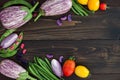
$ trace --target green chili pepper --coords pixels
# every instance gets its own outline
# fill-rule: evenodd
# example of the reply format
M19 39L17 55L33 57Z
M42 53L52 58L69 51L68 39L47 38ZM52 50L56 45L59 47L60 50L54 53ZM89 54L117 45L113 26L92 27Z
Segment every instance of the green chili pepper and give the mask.
M15 29L10 29L8 30L1 36L0 41L1 42L4 38L8 36L15 31L17 30Z
M24 0L11 0L7 2L3 5L3 8L9 7L9 6L17 4L21 4L24 5L29 8L32 8L32 5L26 1Z
M11 52L5 53L0 54L0 57L6 58L11 57L15 55L17 53L18 49L15 50Z

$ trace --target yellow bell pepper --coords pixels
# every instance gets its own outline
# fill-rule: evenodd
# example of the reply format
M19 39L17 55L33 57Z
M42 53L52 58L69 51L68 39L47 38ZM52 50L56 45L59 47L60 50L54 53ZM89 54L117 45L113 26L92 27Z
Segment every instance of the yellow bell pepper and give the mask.
M77 0L77 2L83 5L87 5L88 1L89 0Z
M83 78L87 78L89 76L90 72L85 66L79 65L75 68L75 74L79 77Z
M88 0L88 5L87 5L89 9L89 10L93 11L97 11L98 10L100 5L100 1L98 0Z

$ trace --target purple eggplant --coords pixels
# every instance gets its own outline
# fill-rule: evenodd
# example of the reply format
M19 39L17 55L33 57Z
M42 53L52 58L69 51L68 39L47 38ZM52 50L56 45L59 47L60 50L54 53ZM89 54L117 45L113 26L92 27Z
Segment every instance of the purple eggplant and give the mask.
M72 1L70 0L47 0L41 5L40 9L40 12L38 16L36 17L35 21L41 16L54 16L64 14L68 12L70 10L72 6Z
M10 35L4 39L2 41L0 45L1 48L8 48L10 46L17 40L18 36L16 33L14 33Z
M29 21L32 17L32 13L35 9L39 3L35 3L37 4L31 9L28 8L24 6L13 6L3 9L0 13L0 20L4 28L9 29L17 28L20 27Z
M4 59L6 60L1 61L0 66L0 73L10 78L20 80L27 80L25 79L33 80L37 80L28 75L28 73L24 68L13 61L8 59Z

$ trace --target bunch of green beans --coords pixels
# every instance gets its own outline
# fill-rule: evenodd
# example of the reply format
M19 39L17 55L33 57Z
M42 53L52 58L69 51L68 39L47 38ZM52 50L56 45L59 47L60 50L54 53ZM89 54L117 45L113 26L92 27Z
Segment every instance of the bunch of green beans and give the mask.
M87 16L92 13L95 13L92 11L87 10L87 9L77 2L77 0L72 0L72 5L73 3L72 7L72 11L76 14L82 16Z
M51 65L48 59L46 57L44 60L38 57L34 57L34 63L29 63L29 67L28 70L31 74L37 78L39 79L37 80L61 80L59 78L55 76L52 70Z

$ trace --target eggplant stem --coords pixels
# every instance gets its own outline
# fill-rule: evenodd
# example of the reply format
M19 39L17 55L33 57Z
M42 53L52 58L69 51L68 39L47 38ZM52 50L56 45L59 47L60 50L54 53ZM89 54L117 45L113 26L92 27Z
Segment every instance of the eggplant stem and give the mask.
M33 8L30 9L31 14L34 10L35 10L39 3L38 1L33 7Z
M40 17L43 15L44 15L44 14L43 10L40 10L38 15L34 20L35 23L38 19Z

